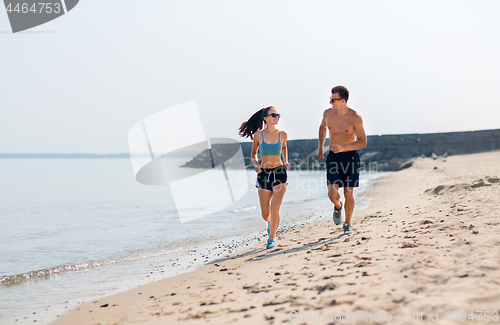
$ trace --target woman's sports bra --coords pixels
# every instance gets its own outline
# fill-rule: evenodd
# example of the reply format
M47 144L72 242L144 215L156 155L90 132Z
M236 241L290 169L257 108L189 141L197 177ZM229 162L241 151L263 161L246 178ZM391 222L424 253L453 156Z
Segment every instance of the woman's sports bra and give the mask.
M280 131L279 133L278 142L273 144L269 144L264 141L263 131L261 131L262 138L262 142L259 149L260 151L260 155L263 156L268 156L273 155L280 156L281 154L282 145L280 139Z

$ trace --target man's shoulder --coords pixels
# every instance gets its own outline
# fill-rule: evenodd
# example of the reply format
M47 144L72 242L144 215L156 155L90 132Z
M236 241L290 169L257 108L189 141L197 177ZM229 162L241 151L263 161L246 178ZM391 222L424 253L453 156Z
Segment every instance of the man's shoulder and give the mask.
M357 111L353 109L348 107L349 111L349 115L354 119L360 119L361 117L361 116Z
M323 115L324 117L328 115L332 112L333 112L333 108L330 107L330 108L325 109Z

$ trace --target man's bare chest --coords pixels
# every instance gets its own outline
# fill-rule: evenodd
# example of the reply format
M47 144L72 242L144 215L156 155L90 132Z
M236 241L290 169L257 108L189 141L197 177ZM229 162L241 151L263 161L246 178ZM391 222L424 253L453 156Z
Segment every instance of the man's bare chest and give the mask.
M333 134L337 134L343 136L347 136L347 137L353 134L354 130L354 126L352 120L348 117L344 116L340 116L334 115L333 114L327 118L327 127L330 133Z

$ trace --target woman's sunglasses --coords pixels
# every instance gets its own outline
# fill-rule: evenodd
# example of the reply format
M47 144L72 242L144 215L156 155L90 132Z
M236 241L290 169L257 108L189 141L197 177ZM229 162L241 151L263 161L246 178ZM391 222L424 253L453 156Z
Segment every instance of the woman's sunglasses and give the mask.
M281 114L277 113L272 113L267 115L264 117L272 116L274 118L278 117L279 119L281 116Z

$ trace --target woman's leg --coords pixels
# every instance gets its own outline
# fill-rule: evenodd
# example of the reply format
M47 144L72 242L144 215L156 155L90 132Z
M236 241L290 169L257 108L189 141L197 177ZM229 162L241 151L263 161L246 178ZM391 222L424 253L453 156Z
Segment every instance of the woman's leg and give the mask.
M258 192L261 210L261 214L263 219L268 222L270 221L271 213L271 200L273 196L273 191L266 190L262 188L258 188Z
M276 233L278 229L280 219L279 214L279 210L283 200L286 190L287 186L286 182L273 187L273 193L271 202L270 206L271 210L270 227L270 238L275 238Z

